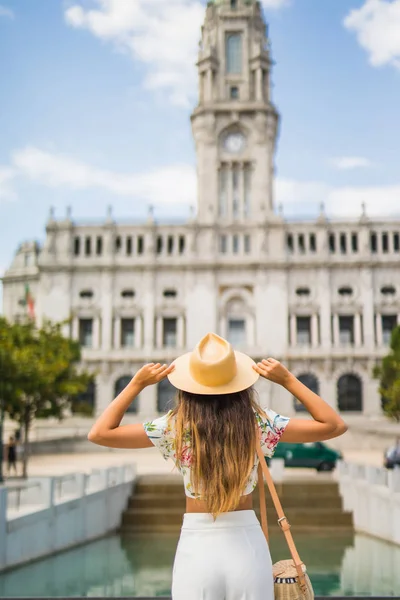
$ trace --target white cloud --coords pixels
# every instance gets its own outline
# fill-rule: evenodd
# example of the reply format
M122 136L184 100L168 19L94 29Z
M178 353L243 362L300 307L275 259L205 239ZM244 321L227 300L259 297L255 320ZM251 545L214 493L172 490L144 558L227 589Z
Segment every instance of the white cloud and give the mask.
M270 9L278 9L283 7L289 5L290 1L291 0L262 0L262 4L265 8Z
M400 0L366 0L361 8L351 10L344 21L344 26L348 29L355 32L359 44L366 50L369 55L369 61L372 66L377 67L389 64L394 66L400 69Z
M300 216L306 214L310 215L315 214L320 204L324 203L327 214L333 217L353 218L361 216L361 206L365 203L368 215L372 217L388 217L400 213L400 184L381 186L352 186L340 187L330 186L321 182L301 182L294 180L278 179L276 183L276 198L277 204L283 204L285 214Z
M74 190L85 190L93 188L98 188L120 196L127 196L151 203L158 204L178 204L183 203L194 204L196 200L196 175L195 168L189 165L179 164L157 168L145 173L131 174L119 173L91 166L61 154L53 154L34 147L27 147L13 153L13 163L20 176L27 177L33 181L49 187L65 187Z
M33 146L28 146L13 153L11 167L0 167L0 197L11 197L13 180L17 178L30 180L37 184L52 188L61 188L79 191L99 189L117 197L127 197L147 204L182 207L196 205L197 183L195 167L189 164L178 164L156 168L150 171L135 174L121 173L89 165L59 153L52 153ZM329 185L320 181L302 181L280 178L275 181L276 205L283 204L285 214L301 217L315 215L320 204L324 203L327 214L333 217L352 218L360 216L362 203L366 204L368 215L375 217L391 216L400 213L400 184L375 186L341 186Z
M3 17L14 19L15 15L13 11L9 8L3 5L0 5L0 18Z
M369 168L373 167L373 163L368 159L364 157L350 156L344 156L342 157L337 157L330 160L332 166L340 170L351 170L359 168Z
M111 42L117 50L129 53L133 60L143 63L148 68L144 81L144 88L164 90L167 94L169 101L180 106L189 106L196 92L197 75L195 65L197 57L201 27L204 17L204 5L198 0L131 0L127 1L115 0L94 0L93 9L87 9L77 3L66 10L65 19L70 26L89 30L92 34L104 41Z
M16 173L14 169L10 167L0 165L0 200L10 200L15 197L15 193L13 187L13 183Z

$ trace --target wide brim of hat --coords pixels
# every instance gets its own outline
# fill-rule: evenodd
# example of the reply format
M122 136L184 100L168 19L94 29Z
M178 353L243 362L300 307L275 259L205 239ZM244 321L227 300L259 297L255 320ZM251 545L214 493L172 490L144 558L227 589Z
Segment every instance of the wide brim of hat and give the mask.
M200 384L192 377L190 370L190 359L192 352L187 353L179 357L173 362L175 368L168 376L170 383L176 388L193 394L212 395L219 395L239 392L251 387L259 379L259 374L253 369L254 361L248 356L238 351L235 351L237 370L235 377L227 384L211 387Z

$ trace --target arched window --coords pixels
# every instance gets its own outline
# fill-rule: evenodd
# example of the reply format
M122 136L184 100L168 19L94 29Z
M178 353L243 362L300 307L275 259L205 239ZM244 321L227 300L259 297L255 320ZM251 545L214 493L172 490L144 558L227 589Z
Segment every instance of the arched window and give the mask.
M241 33L229 33L226 38L226 72L229 74L240 74L242 71L242 37Z
M174 408L175 402L176 388L170 383L168 379L163 379L157 386L157 411L160 413L165 413Z
M345 374L338 380L337 387L338 407L339 411L348 412L362 412L363 408L362 387L362 383L359 377L353 374Z
M310 390L319 395L319 382L317 378L313 374L309 373L304 373L297 376L298 380L310 389ZM307 410L301 402L297 398L293 398L295 412L307 412Z
M114 398L118 396L124 389L132 379L132 375L121 376L115 383L114 390ZM126 412L131 414L135 414L138 412L139 402L139 395L132 402L129 406Z
M94 381L89 383L89 384L86 390L74 398L72 402L71 407L72 413L76 414L80 414L88 416L93 416L95 408L96 402L96 386Z
M245 303L241 297L234 297L226 304L227 324L227 334L226 336L229 342L236 348L244 348L247 344L247 312Z

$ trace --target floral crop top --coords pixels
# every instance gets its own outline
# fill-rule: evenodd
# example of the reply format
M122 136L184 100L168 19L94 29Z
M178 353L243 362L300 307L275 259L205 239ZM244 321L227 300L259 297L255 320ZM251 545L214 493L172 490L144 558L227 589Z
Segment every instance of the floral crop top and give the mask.
M268 418L263 417L259 413L255 412L256 420L260 429L260 436L261 447L265 456L272 457L276 447L286 427L289 422L289 418L280 415L270 409L263 409ZM144 428L149 438L155 446L159 449L165 460L172 459L176 462L174 429L173 422L169 418L172 411L167 414L154 420L143 423ZM189 497L193 498L200 497L193 492L190 480L190 467L191 463L190 438L183 450L182 457L179 465L177 465L184 480L185 494ZM257 454L255 454L254 466L243 494L244 495L250 494L255 488L257 484L257 469L259 460Z

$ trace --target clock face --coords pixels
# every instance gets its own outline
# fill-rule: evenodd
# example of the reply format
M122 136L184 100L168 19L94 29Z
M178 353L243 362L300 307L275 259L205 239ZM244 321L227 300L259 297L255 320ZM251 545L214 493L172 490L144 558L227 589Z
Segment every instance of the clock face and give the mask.
M234 153L238 153L242 151L244 147L245 143L245 138L242 133L232 133L227 136L224 141L224 148L227 152Z

